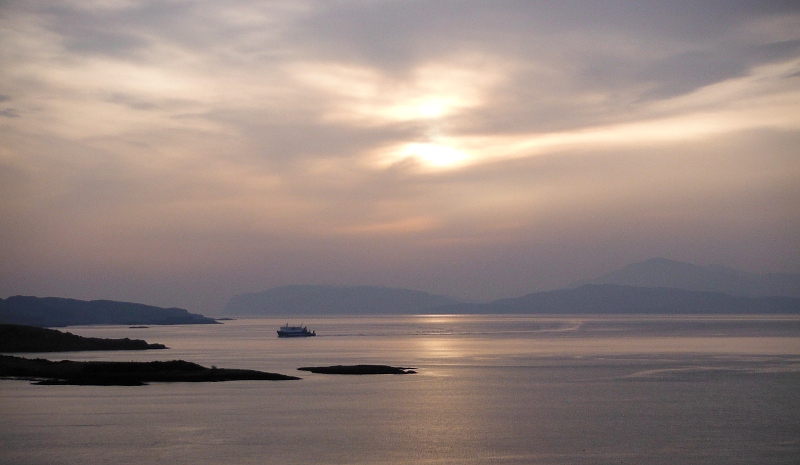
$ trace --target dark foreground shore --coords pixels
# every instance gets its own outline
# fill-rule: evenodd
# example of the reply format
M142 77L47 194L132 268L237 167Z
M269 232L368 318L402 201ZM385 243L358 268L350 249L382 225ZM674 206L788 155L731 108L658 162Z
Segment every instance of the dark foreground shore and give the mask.
M33 380L37 384L94 385L112 385L131 386L144 385L150 382L212 382L246 380L265 380L272 381L301 379L297 377L273 373L242 369L207 368L197 364L181 360L142 362L104 362L53 361L42 359L32 359L10 356L0 356L0 377Z

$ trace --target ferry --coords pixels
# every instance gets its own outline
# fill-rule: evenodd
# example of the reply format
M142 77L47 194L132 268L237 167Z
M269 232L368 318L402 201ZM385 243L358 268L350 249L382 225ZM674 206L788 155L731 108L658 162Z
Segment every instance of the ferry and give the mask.
M287 323L286 325L280 327L277 332L278 337L307 337L316 336L315 331L309 331L307 327L303 326L291 326Z

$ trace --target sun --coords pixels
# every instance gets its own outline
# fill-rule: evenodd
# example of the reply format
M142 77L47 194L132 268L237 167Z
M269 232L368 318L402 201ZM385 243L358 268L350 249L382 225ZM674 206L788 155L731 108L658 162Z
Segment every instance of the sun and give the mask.
M453 107L455 102L451 101L449 102L444 99L429 98L418 103L414 108L417 117L423 119L436 119L444 116L453 111Z

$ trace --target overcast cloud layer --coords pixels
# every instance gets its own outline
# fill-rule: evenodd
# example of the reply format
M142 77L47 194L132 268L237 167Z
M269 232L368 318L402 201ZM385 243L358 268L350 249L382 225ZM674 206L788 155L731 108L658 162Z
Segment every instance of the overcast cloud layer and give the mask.
M0 4L0 296L20 294L113 299L183 307L213 315L231 295L290 283L363 284L406 287L482 301L555 288L655 256L704 264L723 264L751 271L800 271L800 4L795 1L394 1L30 1Z

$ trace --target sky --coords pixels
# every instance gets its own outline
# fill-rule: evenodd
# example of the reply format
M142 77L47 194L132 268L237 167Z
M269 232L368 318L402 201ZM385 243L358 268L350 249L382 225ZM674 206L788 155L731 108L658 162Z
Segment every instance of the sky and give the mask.
M0 296L29 295L122 300L177 307L213 315L235 294L290 284L369 285L411 288L480 302L556 288L654 257L761 272L800 272L800 1L691 1L277 0L273 1L149 0L0 0Z

